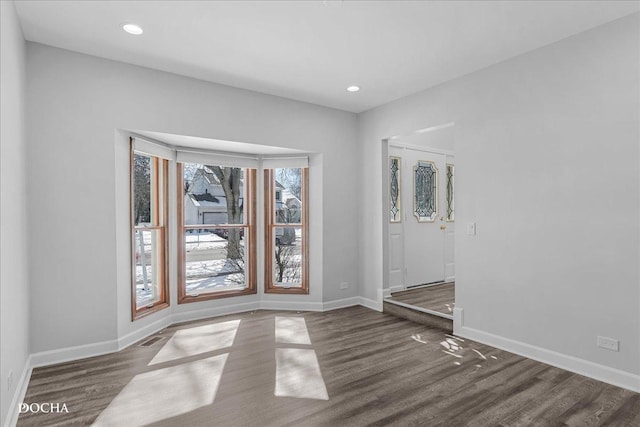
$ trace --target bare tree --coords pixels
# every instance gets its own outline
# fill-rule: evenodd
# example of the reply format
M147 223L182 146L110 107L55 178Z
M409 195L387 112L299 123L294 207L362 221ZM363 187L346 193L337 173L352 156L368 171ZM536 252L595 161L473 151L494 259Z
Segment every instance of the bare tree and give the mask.
M301 265L301 261L296 255L295 250L295 246L278 244L275 251L276 277L276 281L280 283L294 283L300 281Z
M299 199L301 199L302 168L280 168L275 170L275 177L277 181L290 191L294 195Z
M243 205L239 204L242 196L241 182L243 177L243 172L241 168L225 167L207 165L206 167L212 171L222 186L226 199L228 222L230 224L242 224ZM243 251L240 242L241 232L241 228L232 228L228 230L227 247L227 259L235 260L239 260L243 258Z
M134 188L134 199L133 203L134 215L134 224L137 225L140 223L149 222L151 221L151 206L150 202L151 196L150 192L151 182L151 159L148 157L135 154L134 157L134 178L133 182Z

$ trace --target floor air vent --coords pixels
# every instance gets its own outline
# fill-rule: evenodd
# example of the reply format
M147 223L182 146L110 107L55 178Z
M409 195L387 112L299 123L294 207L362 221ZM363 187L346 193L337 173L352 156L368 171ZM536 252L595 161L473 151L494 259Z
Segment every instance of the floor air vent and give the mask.
M151 346L162 339L162 337L158 336L154 337L152 337L138 344L138 346L147 347Z

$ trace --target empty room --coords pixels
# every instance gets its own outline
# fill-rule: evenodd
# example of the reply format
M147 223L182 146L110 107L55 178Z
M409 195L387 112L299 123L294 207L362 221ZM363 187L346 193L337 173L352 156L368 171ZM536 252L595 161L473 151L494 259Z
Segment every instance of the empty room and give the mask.
M368 1L345 0L235 1L1 1L0 6L0 164L0 426L45 426L640 426L640 1Z

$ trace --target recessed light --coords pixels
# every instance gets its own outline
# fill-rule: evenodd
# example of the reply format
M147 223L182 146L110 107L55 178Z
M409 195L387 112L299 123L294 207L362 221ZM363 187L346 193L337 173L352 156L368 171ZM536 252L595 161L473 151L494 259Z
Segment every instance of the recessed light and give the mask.
M360 90L360 87L354 85L352 86L347 87L347 91L350 92L356 92Z
M140 35L144 32L140 26L133 24L124 24L122 27L124 31L130 34L135 35Z

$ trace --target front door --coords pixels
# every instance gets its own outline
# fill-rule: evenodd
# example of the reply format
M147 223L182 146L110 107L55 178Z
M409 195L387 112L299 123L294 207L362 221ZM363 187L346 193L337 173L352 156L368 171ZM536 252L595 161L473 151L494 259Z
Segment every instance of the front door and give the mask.
M447 157L443 154L390 146L389 151L390 158L400 158L399 182L400 196L398 201L400 209L399 221L391 221L389 227L389 237L390 287L401 285L408 287L444 281L451 275L444 267L452 261L445 262L447 233L447 214L448 210L447 189Z

